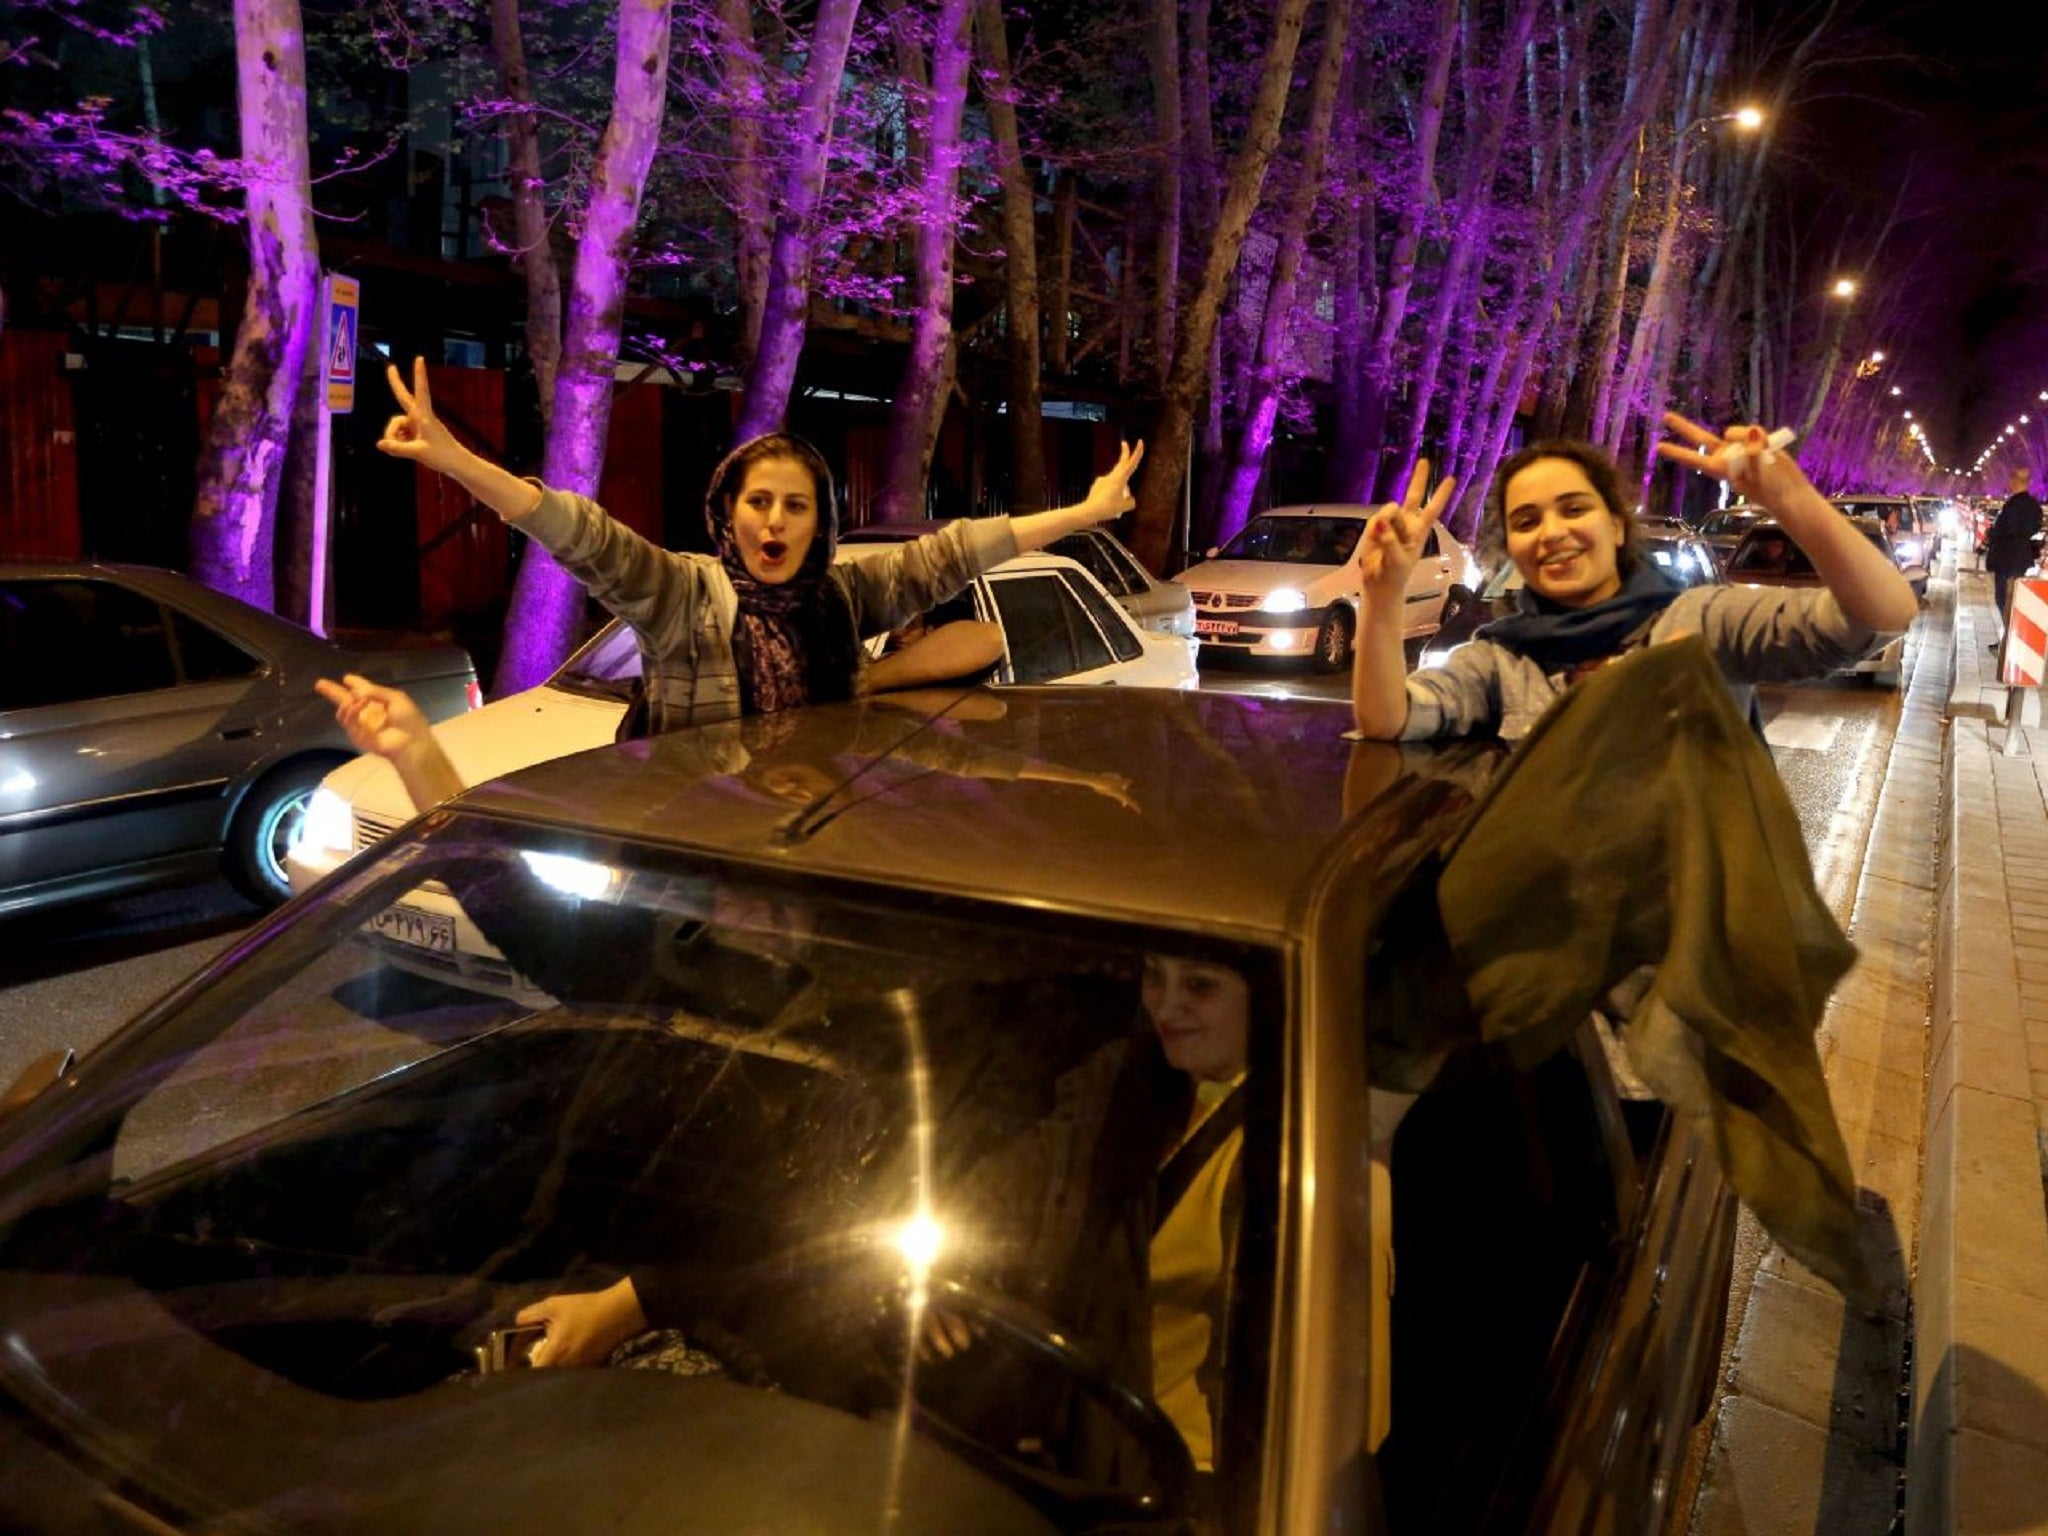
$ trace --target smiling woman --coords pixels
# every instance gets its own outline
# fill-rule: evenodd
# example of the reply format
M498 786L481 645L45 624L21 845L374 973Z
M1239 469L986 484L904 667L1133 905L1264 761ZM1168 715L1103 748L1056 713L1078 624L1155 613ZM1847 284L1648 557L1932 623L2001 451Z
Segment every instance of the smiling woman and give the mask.
M1524 583L1515 614L1486 626L1438 665L1404 677L1398 613L1408 574L1453 488L1448 480L1424 503L1428 464L1419 466L1405 502L1380 509L1360 541L1356 571L1364 589L1352 692L1357 729L1369 738L1404 739L1491 733L1517 740L1580 676L1637 647L1687 634L1703 635L1743 712L1753 710L1753 684L1825 675L1877 649L1911 622L1918 603L1896 568L1813 488L1790 455L1761 426L1738 427L1718 436L1674 414L1665 423L1680 441L1659 444L1660 455L1724 480L1773 515L1808 555L1825 584L1805 593L1703 585L1682 591L1641 553L1641 540L1612 462L1590 443L1545 442L1524 449L1499 466L1487 499L1480 541L1515 566Z

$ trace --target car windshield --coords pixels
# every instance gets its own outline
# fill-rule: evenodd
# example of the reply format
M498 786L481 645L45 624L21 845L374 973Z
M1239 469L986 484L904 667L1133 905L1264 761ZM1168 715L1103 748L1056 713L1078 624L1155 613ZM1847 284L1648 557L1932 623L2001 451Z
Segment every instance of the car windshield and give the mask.
M549 678L548 686L589 697L622 701L628 699L641 675L641 658L635 632L623 621L612 621Z
M1760 514L1746 510L1732 509L1715 513L1709 516L1702 525L1702 532L1709 536L1729 536L1741 534L1757 521Z
M445 1529L628 1528L606 1512L664 1510L671 1529L695 1529L705 1499L750 1499L763 1528L818 1528L797 1506L814 1495L873 1530L1124 1530L1188 1499L1209 1447L1200 1343L1172 1394L1157 1385L1172 1349L1146 1291L1159 1173L1203 1084L1241 1077L1254 1103L1273 1068L1282 971L1273 951L1101 922L1074 928L856 890L834 894L622 844L456 816L349 867L263 942L93 1056L60 1106L37 1105L13 1146L0 1227L1 1390L116 1463L125 1488L283 1530L317 1509L321 1530ZM630 1279L647 1323L597 1370L500 1370L515 1312L545 1297L593 1295ZM1231 1061L1196 1061L1145 1008L1162 965L1229 978L1243 1002ZM1249 1222L1204 1262L1271 1269L1273 1234ZM1232 1370L1257 1380L1269 1325L1245 1324ZM605 1432L558 1460L556 1436L591 1424Z
M1349 559L1364 525L1364 518L1340 516L1258 516L1218 552L1218 558L1279 563L1338 565Z
M1651 535L1644 540L1644 550L1660 570L1675 583L1685 588L1711 581L1715 578L1715 568L1711 557L1705 549L1687 537L1667 537Z

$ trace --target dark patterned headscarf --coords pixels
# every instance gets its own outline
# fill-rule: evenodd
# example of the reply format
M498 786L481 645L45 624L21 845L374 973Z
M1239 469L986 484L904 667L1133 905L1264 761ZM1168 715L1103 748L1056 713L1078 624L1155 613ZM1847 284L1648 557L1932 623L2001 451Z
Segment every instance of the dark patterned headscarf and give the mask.
M802 704L852 697L858 664L852 616L845 597L828 575L838 535L836 496L830 470L819 451L806 440L785 432L756 437L728 454L711 476L705 510L708 531L739 598L733 640L744 714L767 714ZM749 469L771 460L790 460L803 466L814 482L817 505L816 532L799 568L787 582L763 583L748 573L732 530L732 512Z

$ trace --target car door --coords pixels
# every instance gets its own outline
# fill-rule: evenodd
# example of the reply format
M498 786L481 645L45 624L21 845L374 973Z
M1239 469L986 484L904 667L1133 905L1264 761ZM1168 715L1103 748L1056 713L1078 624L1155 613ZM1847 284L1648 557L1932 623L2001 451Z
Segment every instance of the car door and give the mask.
M220 844L234 778L263 750L265 663L207 625L113 580L88 576L21 578L0 583L0 839L0 891L210 850Z
M1427 533L1424 548L1411 572L1405 592L1404 633L1432 632L1439 624L1446 595L1455 577L1455 563L1451 557L1449 544L1438 527L1431 527Z
M1057 571L1040 569L1014 572L993 572L984 578L995 613L1004 631L1007 656L1004 681L1018 683L1113 683L1121 659L1072 588ZM1135 649L1136 641L1126 628L1123 635Z

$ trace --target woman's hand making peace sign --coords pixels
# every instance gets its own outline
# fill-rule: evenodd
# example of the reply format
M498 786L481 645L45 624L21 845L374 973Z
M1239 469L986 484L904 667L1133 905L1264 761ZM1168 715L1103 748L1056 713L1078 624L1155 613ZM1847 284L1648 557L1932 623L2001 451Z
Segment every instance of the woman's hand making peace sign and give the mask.
M1417 462L1402 502L1384 504L1371 516L1358 542L1354 563L1368 601L1403 602L1408 578L1422 552L1430 528L1440 519L1455 489L1456 480L1446 477L1424 501L1431 466L1426 458Z
M441 473L453 472L470 455L434 413L425 361L417 356L414 361L412 388L408 390L396 365L387 365L387 380L402 413L390 417L376 447L390 456L408 459Z

